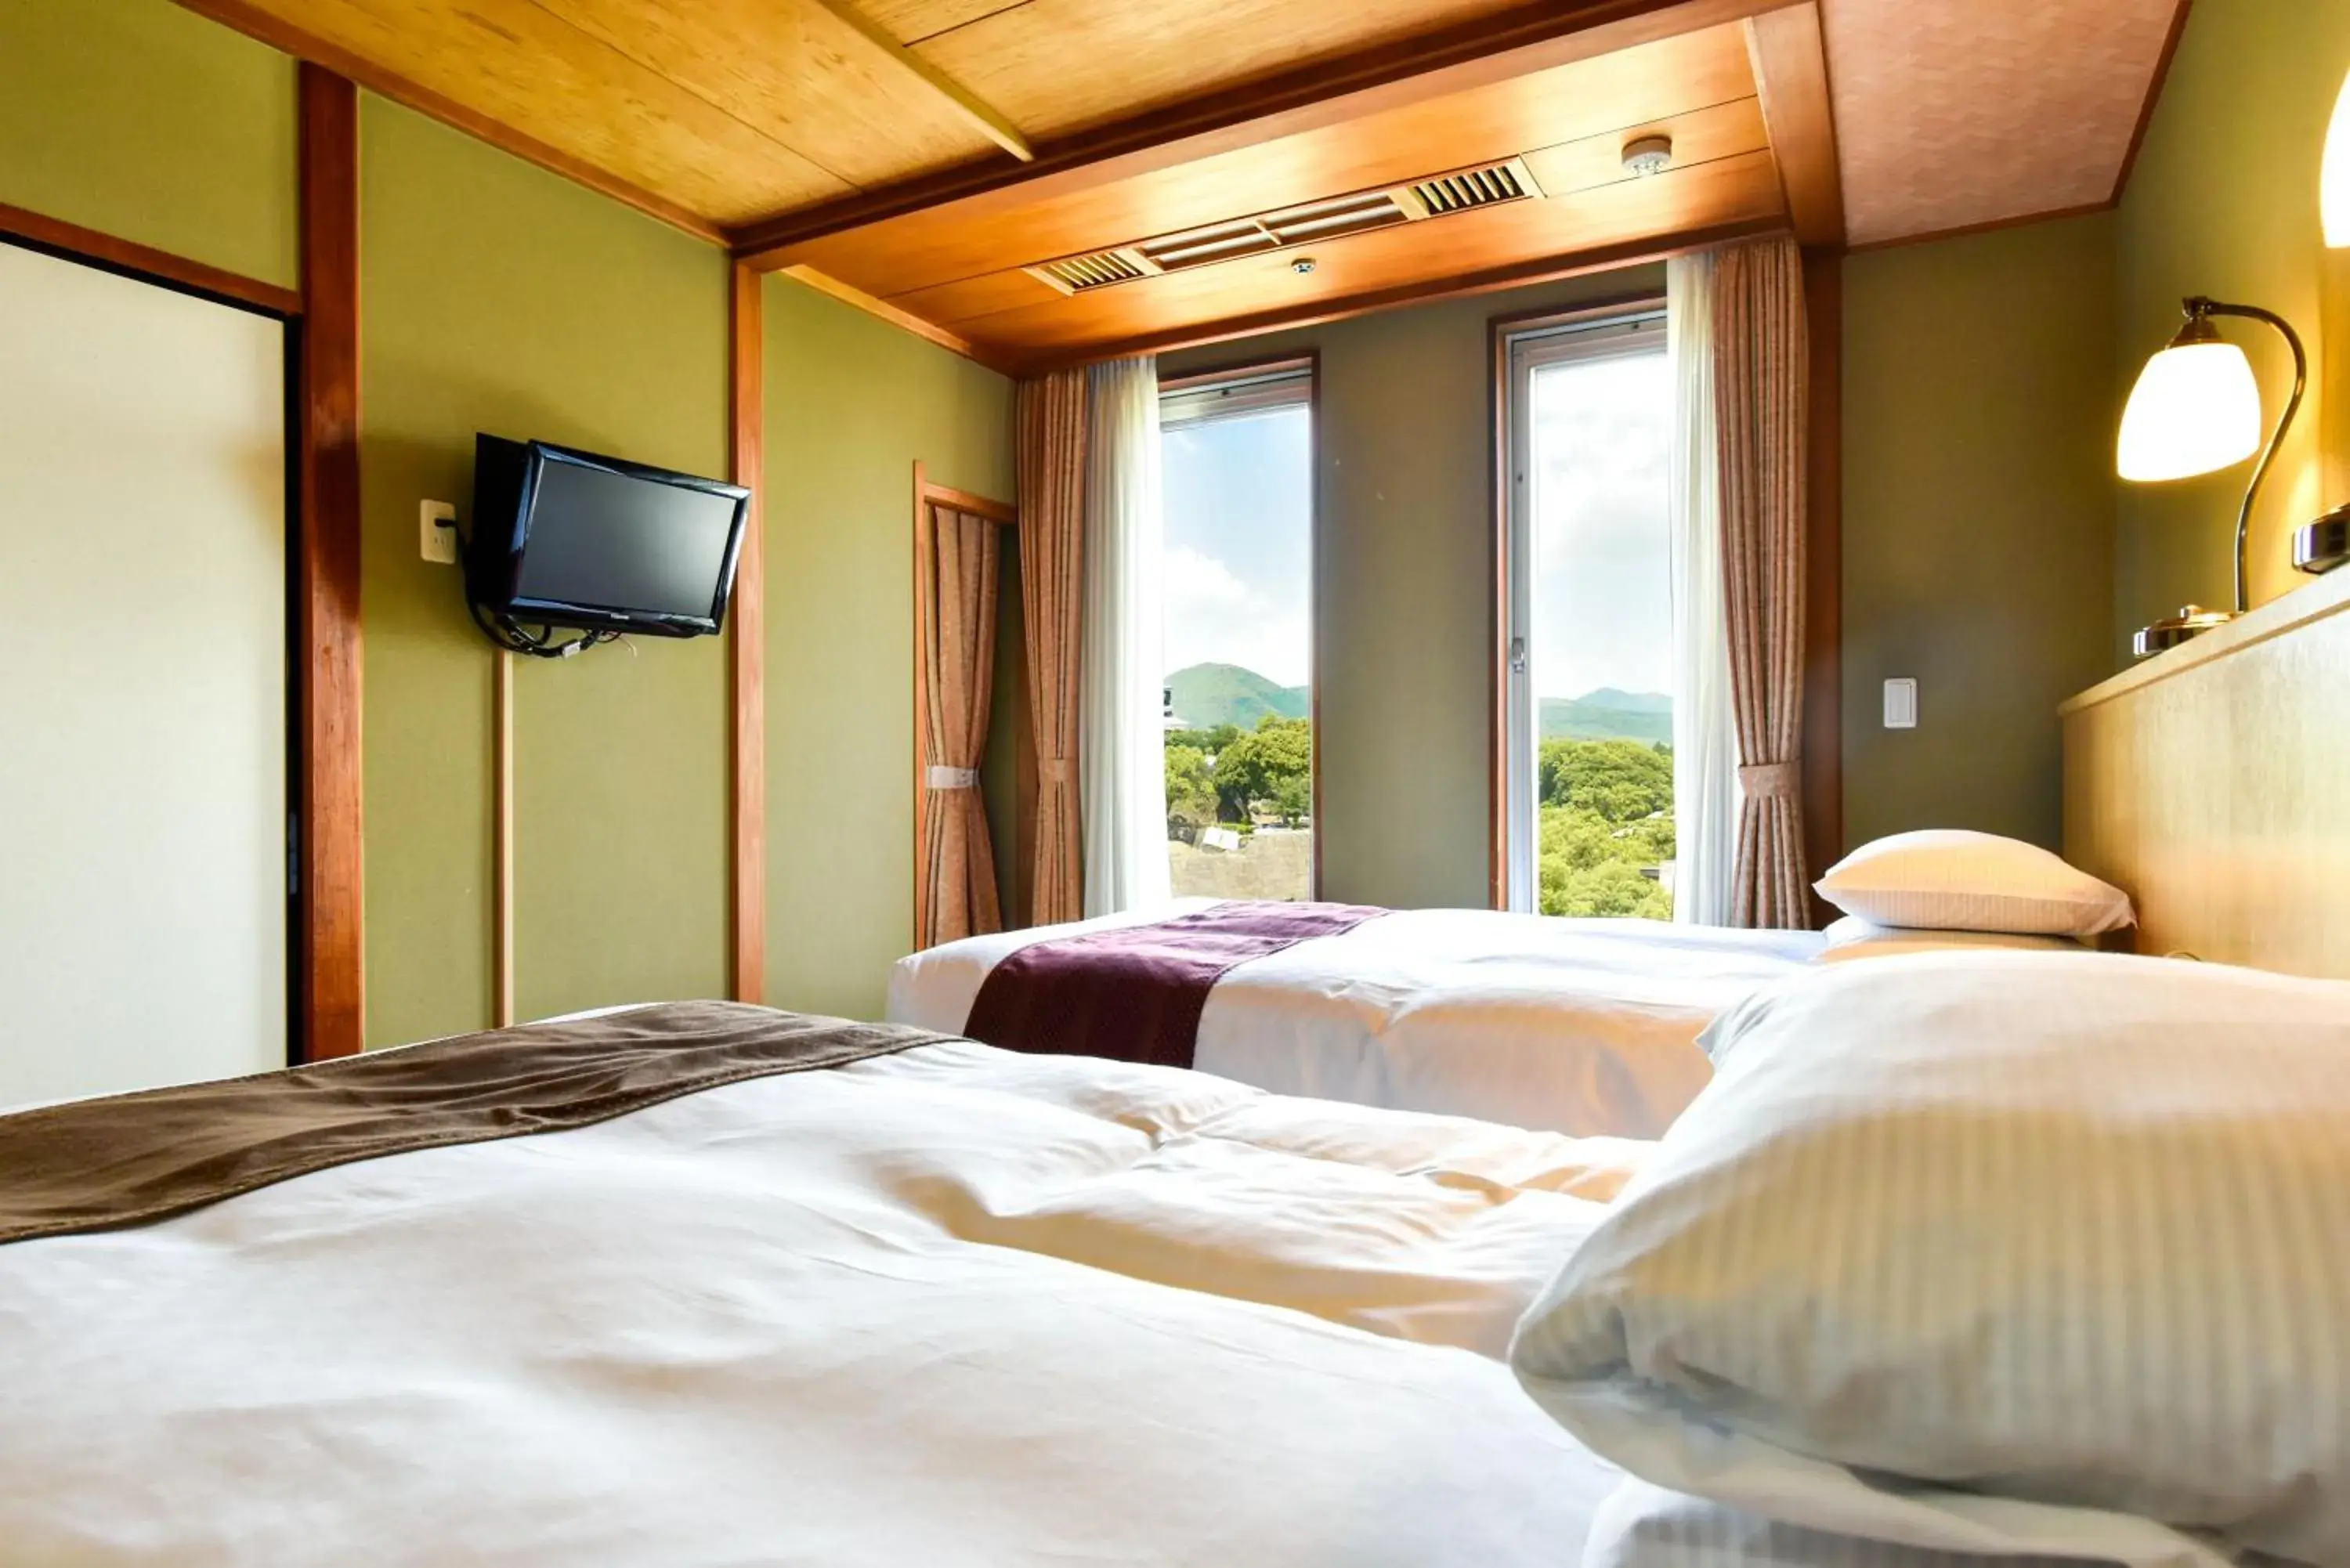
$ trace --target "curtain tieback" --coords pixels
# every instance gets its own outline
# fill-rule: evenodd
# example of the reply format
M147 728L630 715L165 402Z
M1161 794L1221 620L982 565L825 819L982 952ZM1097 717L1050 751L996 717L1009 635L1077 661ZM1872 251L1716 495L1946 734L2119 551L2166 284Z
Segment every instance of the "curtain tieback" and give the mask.
M1742 791L1748 798L1793 800L1796 797L1800 783L1800 762L1791 761L1741 765L1737 772Z
M1074 771L1072 762L1066 758L1040 758L1037 763L1040 783L1051 784L1067 784L1074 783Z
M931 789L936 791L976 789L980 783L980 774L975 769L930 765L926 773L926 784Z

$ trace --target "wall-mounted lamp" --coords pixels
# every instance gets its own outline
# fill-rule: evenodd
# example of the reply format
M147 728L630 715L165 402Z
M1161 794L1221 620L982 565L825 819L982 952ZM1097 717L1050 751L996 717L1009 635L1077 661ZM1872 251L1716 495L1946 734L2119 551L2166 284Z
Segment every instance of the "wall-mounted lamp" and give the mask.
M2350 77L2346 77L2334 106L2324 143L2321 172L2321 212L2324 243L2331 248L2350 247Z
M2285 319L2265 309L2195 296L2182 302L2186 321L2168 346L2151 358L2137 380L2124 413L2116 446L2116 470L2124 480L2160 483L2215 472L2260 452L2239 512L2235 539L2233 612L2224 613L2189 607L2140 630L2133 645L2140 657L2173 646L2248 610L2248 525L2263 480L2304 396L2306 355L2298 335ZM2284 336L2295 361L2293 390L2264 446L2261 442L2261 397L2249 363L2241 349L2220 336L2211 319L2223 315L2266 322Z

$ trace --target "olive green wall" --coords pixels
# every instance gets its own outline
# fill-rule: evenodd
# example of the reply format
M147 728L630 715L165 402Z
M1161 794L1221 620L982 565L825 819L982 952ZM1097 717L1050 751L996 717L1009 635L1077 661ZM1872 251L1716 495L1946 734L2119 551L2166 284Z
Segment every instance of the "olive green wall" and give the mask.
M774 1006L878 1017L890 963L912 947L913 667L912 462L924 461L932 482L1014 500L1010 383L1003 378L780 275L766 282L766 558L768 794L767 999Z
M1918 827L1966 827L2057 845L2061 800L2057 703L2109 672L2106 614L2113 569L2113 218L2101 214L1853 255L1844 263L1844 790L1847 844ZM1906 675L1919 680L1919 727L1904 732L1882 728L1881 681Z
M163 0L0 0L0 201L276 284L292 286L298 275L295 64L288 58Z
M2266 485L2251 535L2250 586L2256 605L2306 580L2290 567L2290 531L2327 506L2350 498L2350 254L2324 249L2317 198L2319 163L2329 115L2350 59L2350 0L2200 0L2194 5L2118 215L2117 372L2124 389L2177 327L2180 296L2198 294L2265 306L2288 317L2306 340L2312 362L2311 397ZM2121 486L2112 636L2117 663L2131 629L2190 601L2225 608L2232 591L2232 527L2250 467L2241 465L2212 476L2158 486ZM2276 333L2256 323L2227 322L2221 330L2250 353L2272 420L2290 383L2290 356Z
M702 474L725 472L728 265L721 252L384 100L364 98L361 119L367 943L371 1044L481 1026L490 1018L492 649L468 622L454 568L420 560L417 513L425 497L469 505L474 431L549 440ZM523 1017L624 1001L724 993L728 892L728 695L725 644L639 638L565 661L518 660L515 734L517 1008Z
M1659 266L1403 309L1167 356L1164 373L1313 348L1320 350L1319 534L1314 658L1319 707L1320 833L1324 898L1400 907L1487 907L1490 902L1490 772L1492 565L1492 405L1489 325L1492 317L1663 288Z

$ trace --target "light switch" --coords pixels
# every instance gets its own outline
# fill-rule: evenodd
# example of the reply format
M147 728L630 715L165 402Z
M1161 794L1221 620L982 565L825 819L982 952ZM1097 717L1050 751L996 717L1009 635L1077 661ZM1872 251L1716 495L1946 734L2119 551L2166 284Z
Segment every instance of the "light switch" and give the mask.
M457 563L457 542L454 507L450 504L429 500L421 503L420 508L420 538L421 558L428 563L452 565Z
M1913 729L1918 727L1918 683L1914 678L1886 679L1883 685L1883 724L1886 729Z

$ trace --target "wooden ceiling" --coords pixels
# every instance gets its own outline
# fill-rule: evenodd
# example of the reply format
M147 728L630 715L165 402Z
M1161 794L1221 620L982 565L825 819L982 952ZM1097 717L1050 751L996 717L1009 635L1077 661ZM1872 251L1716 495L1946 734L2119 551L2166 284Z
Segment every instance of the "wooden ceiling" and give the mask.
M1791 229L1810 244L1845 242L1842 178L1819 0L182 0L182 4L722 244L759 269L785 271L991 364L1015 370L1148 349L1650 257L1736 235ZM1506 163L1523 198L1438 215L1412 187L1434 175ZM1292 212L1241 232L1232 259L1184 267L1170 235L1359 195L1345 223ZM1672 139L1671 167L1644 179L1625 173L1625 143L1649 133ZM1101 251L1066 275L1142 275L1072 292L1040 275L1042 265ZM1311 241L1274 249L1299 223Z

